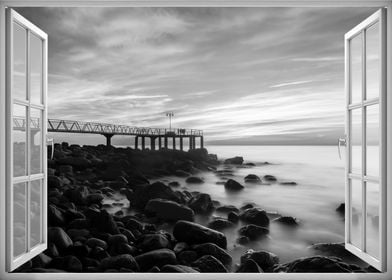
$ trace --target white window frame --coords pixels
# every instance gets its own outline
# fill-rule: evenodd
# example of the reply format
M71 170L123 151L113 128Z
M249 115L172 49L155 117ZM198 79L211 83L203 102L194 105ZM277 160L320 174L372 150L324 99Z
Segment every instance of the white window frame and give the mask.
M392 242L387 242L387 264L385 273L359 273L347 274L315 273L261 274L239 274L235 273L223 274L189 274L185 275L179 274L159 274L141 273L137 274L113 273L7 273L6 262L6 195L5 191L6 187L6 144L5 133L6 129L5 116L6 93L5 82L6 70L5 66L6 56L5 19L6 21L5 11L6 7L85 7L103 6L112 7L205 7L209 6L218 7L379 7L387 7L387 13L387 69L387 141L386 150L388 167L392 166L392 10L392 0L328 0L303 0L299 1L293 0L186 0L84 0L65 0L61 1L51 0L0 0L0 125L0 279L58 279L62 280L77 279L136 279L181 279L185 277L189 279L223 279L228 280L241 278L252 279L300 279L308 280L315 279L321 280L334 278L347 279L355 279L388 280L392 279ZM387 191L387 221L392 221L392 191ZM392 171L389 167L390 172L386 172L387 182L387 188L392 189ZM392 236L392 223L388 222L385 236Z

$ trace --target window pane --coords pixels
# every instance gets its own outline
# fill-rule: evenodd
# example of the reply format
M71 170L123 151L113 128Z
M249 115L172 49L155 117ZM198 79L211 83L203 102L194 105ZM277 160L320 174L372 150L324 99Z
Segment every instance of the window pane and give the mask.
M26 170L26 134L27 136L26 129L26 106L14 105L13 108L13 167L14 167L13 171L14 177L22 176L27 175Z
M351 103L357 103L361 102L362 98L362 38L363 36L362 33L350 40L350 50L351 54L350 58L351 80Z
M31 89L30 98L32 103L37 104L41 104L42 102L42 63L42 40L31 33L30 40L30 63L31 61L30 70L30 91Z
M13 98L21 100L27 100L26 81L26 30L14 22L13 43Z
M360 174L362 174L362 109L355 109L350 112L351 114L351 150L351 170L350 168L351 173Z
M380 189L378 184L368 182L366 186L366 208L367 214L366 219L366 251L374 257L377 258L379 257L379 221Z
M31 174L42 173L42 157L41 153L42 149L42 120L41 116L43 111L36 109L31 109L30 114L31 118L30 123L30 132L31 132L30 136L31 142L30 150L31 170Z
M20 255L26 251L26 183L20 183L14 185L13 202L13 243L13 252L15 258Z
M30 213L31 235L30 237L31 247L33 247L41 243L41 229L42 225L41 206L42 184L42 180L31 181L31 193L30 191L31 196Z
M380 75L380 40L379 27L379 23L377 23L372 26L366 31L366 73L367 77L366 86L367 92L366 90L367 99L370 99L379 97Z
M362 202L362 186L361 181L357 180L351 180L351 234L350 239L351 243L359 248L361 248L361 236L363 211Z
M367 143L366 148L367 154L366 163L367 161L366 168L366 174L371 176L375 176L379 177L379 165L380 161L379 146L379 137L380 133L379 128L379 104L366 107L366 139Z

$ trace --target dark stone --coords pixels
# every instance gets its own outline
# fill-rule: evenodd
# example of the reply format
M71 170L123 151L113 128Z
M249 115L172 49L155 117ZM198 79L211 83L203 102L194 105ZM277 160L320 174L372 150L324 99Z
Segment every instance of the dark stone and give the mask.
M196 260L197 260L198 256L198 255L195 251L189 250L185 250L178 253L178 259L180 263L185 264L190 264Z
M128 242L134 242L136 239L134 235L131 231L127 229L122 227L118 227L119 230L121 234L125 235L127 238Z
M61 179L62 178L60 178L56 176L49 175L48 178L48 188L58 188L62 187L63 183Z
M131 202L135 207L140 209L144 209L146 205L149 200L157 198L169 200L179 203L181 203L181 200L170 187L160 182L156 182L147 186L143 186L137 187L134 191Z
M251 249L245 252L245 254L241 256L241 264L245 263L246 260L250 259L254 261L259 265L262 270L267 272L272 270L275 265L279 263L279 258L274 254L270 252L264 251L255 251Z
M176 170L174 173L175 176L180 177L185 177L183 178L188 177L192 175L188 172L181 170Z
M90 231L86 229L70 229L66 231L68 232L67 233L71 238L71 239L75 241L77 239L81 237L88 237L90 235Z
M93 193L95 194L90 194L86 196L86 201L88 205L95 204L99 204L104 200L104 196L103 195L98 193Z
M48 222L50 226L64 226L65 222L65 218L63 214L63 211L59 209L54 205L53 204L49 204L47 211L48 215Z
M265 210L262 210L258 208L250 208L241 213L240 215L240 219L245 222L252 224L253 224L264 227L269 225L269 219Z
M239 211L240 210L236 207L232 205L225 205L223 206L217 207L216 211L222 212L225 213L234 212L238 213Z
M54 258L51 263L51 267L58 269L64 270L68 272L82 272L83 267L82 264L78 258L74 256L70 255L69 256L61 257Z
M90 221L84 218L85 219L76 219L71 222L68 224L68 228L73 229L82 229L89 228L90 226Z
M281 182L280 185L289 186L296 186L297 184L297 183L292 181L290 182Z
M231 266L232 262L232 257L224 250L216 245L212 243L203 243L205 244L201 244L192 246L192 248L198 255L199 256L210 255L214 257L220 261L224 266L229 267Z
M188 244L184 242L178 242L174 247L173 251L177 254L180 252L189 248Z
M169 264L173 264L173 265L177 264L177 261L175 253L171 250L167 249L157 249L159 250L155 250L136 256L136 260L140 267L141 272L143 272L147 271L154 266L158 266L160 268L165 265Z
M175 238L179 241L185 242L189 244L199 244L211 242L215 244L224 249L226 249L227 245L227 241L225 235L222 233L208 228L195 223L190 222L186 221L178 221L175 225L173 230L173 234Z
M116 269L125 268L130 269L133 271L139 271L139 267L138 263L133 256L132 256L128 254L124 254L120 255L106 258L101 261L101 269L105 270L108 269Z
M101 210L97 216L96 216L92 219L92 223L98 231L105 232L112 234L118 234L119 232L117 225L113 218L113 216L109 214L106 210Z
M204 255L191 264L193 265L192 266L197 268L202 272L207 272L205 273L212 272L216 272L227 273L228 271L226 267L217 259L214 257L210 255Z
M86 245L90 247L90 248L94 248L98 246L104 249L107 249L107 243L103 240L96 238L91 238L86 241Z
M59 227L49 227L47 231L48 233L48 241L55 244L57 249L61 252L62 252L66 251L69 247L73 245L73 241L71 239L63 229Z
M114 246L126 244L128 243L128 240L126 236L122 234L114 234L116 235L109 236L108 241L109 246Z
M193 184L200 184L204 183L204 180L202 178L198 177L190 176L192 177L188 177L186 180L186 183Z
M47 267L51 262L52 260L52 258L44 253L40 253L40 254L33 258L32 261L32 266L36 268L38 267L43 268Z
M247 175L244 179L244 181L247 183L260 183L262 182L260 178L261 177L256 176L258 175L252 174Z
M263 237L269 233L269 229L267 228L251 224L244 226L239 229L239 234L247 237L251 240L255 240L260 238Z
M231 164L240 165L242 164L244 160L243 161L243 157L236 156L236 157L226 159L224 162L226 164Z
M307 247L310 249L321 253L324 255L333 256L342 258L347 259L355 259L355 256L351 253L345 249L345 247L344 243L317 243Z
M188 206L197 213L207 213L213 210L214 208L210 195L205 193L200 193L192 197L188 203Z
M215 230L221 230L229 228L234 226L235 225L231 222L227 220L220 218L219 218L212 221L208 224L208 227Z
M277 180L275 176L271 175L266 175L262 178L266 181L272 182L276 182Z
M137 240L136 246L140 249L145 252L159 249L168 248L172 248L171 243L170 241L165 234L161 234L159 233L157 234L147 234L143 235L140 239Z
M252 208L254 208L254 204L252 203L247 203L240 207L241 210L246 210Z
M52 257L52 258L60 256L59 255L59 253L57 248L55 244L53 243L48 243L48 247L46 251L45 252L48 256Z
M224 185L227 190L234 191L238 191L243 189L245 187L236 181L232 179L229 179Z
M228 220L233 223L237 223L239 220L239 215L235 212L232 212L228 213Z
M161 219L173 221L184 220L193 221L194 217L194 211L188 207L172 201L163 199L156 198L149 201L146 206L145 209L146 212L149 212L154 214Z
M143 230L143 224L136 220L136 219L130 218L132 219L128 219L125 224L126 228L132 231L132 230L136 230L141 231Z
M260 267L255 261L251 259L246 259L244 263L242 263L236 272L239 273L262 273L263 271Z
M345 213L345 203L341 203L336 209L336 210L339 214L344 215Z
M82 242L78 241L74 243L74 244L70 249L72 253L72 255L74 255L78 257L85 257L89 254L89 250L88 246L83 244Z
M277 218L273 220L273 222L277 222L285 225L292 226L297 226L298 224L298 222L296 218L289 216L284 216Z
M108 252L104 249L102 247L96 246L91 250L89 255L90 257L95 259L100 260L104 259L110 256Z
M174 182L170 182L168 185L171 187L179 187L180 185L180 183L176 181L172 181Z
M160 271L160 272L175 273L198 273L200 272L196 270L191 267L182 265L164 265Z
M236 241L238 244L245 245L249 243L250 241L249 237L245 236L239 236Z

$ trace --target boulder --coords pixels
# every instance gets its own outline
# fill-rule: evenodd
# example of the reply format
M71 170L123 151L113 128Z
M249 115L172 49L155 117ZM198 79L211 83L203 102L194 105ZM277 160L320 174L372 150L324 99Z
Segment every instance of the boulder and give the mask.
M92 223L98 231L105 232L112 234L119 234L119 231L116 223L113 218L113 216L109 214L106 210L101 210L101 211L97 213L97 215L92 218Z
M240 210L236 207L232 205L222 205L224 206L217 207L216 211L222 212L225 213L234 212L238 213L239 211Z
M336 209L336 210L339 214L344 215L345 213L345 203L341 203Z
M104 249L107 249L107 243L103 240L96 238L90 238L86 241L86 245L90 247L91 248L100 247Z
M354 255L345 249L345 247L344 243L315 243L307 248L316 251L325 255L338 257L346 259L355 259Z
M258 176L254 174L251 174L247 175L244 179L244 181L247 183L260 183L262 182L259 176Z
M193 265L192 266L197 268L201 271L199 272L204 272L209 273L207 272L214 273L218 272L223 273L227 273L228 271L226 267L217 259L214 257L210 255L204 255L191 264Z
M262 178L266 181L272 182L276 182L277 180L275 176L271 175L266 175Z
M180 185L180 183L176 181L171 181L173 182L169 182L168 186L173 187L179 187Z
M235 212L232 212L228 213L228 220L233 223L237 223L239 220L239 215Z
M68 165L72 166L75 170L83 170L91 166L91 162L85 158L81 157L66 157L58 159L58 164L63 165Z
M244 162L243 157L237 156L235 157L226 159L224 162L224 164L231 164L240 165Z
M49 227L47 233L48 231L48 241L55 244L57 249L61 252L62 252L66 251L69 247L73 245L73 241L72 240L62 228L58 227Z
M160 272L173 273L198 273L200 272L196 270L191 267L183 265L166 265L161 268Z
M48 222L50 226L64 226L66 221L65 217L64 216L63 211L58 208L54 205L53 204L49 204L47 211L48 218Z
M214 208L210 195L205 193L199 193L191 198L188 203L188 205L191 209L197 213L207 213L213 210Z
M47 181L48 187L49 188L59 188L63 186L63 182L62 182L61 178L58 177L53 175L49 175L48 178L48 183Z
M108 242L109 246L120 246L128 243L128 241L127 237L123 234L116 234L108 237Z
M295 186L298 184L295 182L291 181L289 182L280 182L280 185L287 186Z
M273 270L274 266L278 264L279 262L279 258L274 254L270 252L266 251L255 251L251 249L247 251L246 251L244 255L241 256L241 264L243 264L248 260L250 259L256 262L260 268L264 271L268 272Z
M135 257L136 260L140 267L141 272L145 272L147 271L154 266L158 266L160 268L168 264L176 265L177 261L175 253L171 250L167 249L157 249L159 250L155 250L144 253Z
M191 244L213 243L226 250L227 244L226 236L222 233L208 228L198 224L186 221L178 221L175 225L173 231L173 235L178 241L182 241Z
M192 246L192 248L198 255L199 256L210 255L214 257L220 261L223 265L229 268L231 266L232 262L232 257L224 250L218 246L213 243L203 243L205 244L201 244Z
M231 222L225 219L219 218L216 219L212 221L208 224L208 227L215 230L221 230L229 228L234 226L235 225Z
M238 191L243 189L245 187L236 181L232 179L229 179L224 185L224 186L227 190L234 191Z
M170 187L160 182L156 182L152 184L145 186L138 186L134 191L131 202L135 207L140 209L144 209L147 203L152 199L158 198L163 199L170 200L181 204L181 200Z
M82 264L78 258L74 256L70 255L69 256L61 257L57 257L53 259L51 263L51 267L69 272L82 272L83 267Z
M269 233L269 229L267 228L251 224L244 226L239 229L239 234L247 237L251 240L255 240L260 238L263 237Z
M193 221L194 217L194 211L188 207L172 201L158 198L155 199L151 199L147 204L145 208L146 212L152 213L158 217L165 220L174 221L182 220Z
M186 183L191 184L200 184L204 183L204 180L203 179L199 177L191 176L192 177L188 177L186 180Z
M90 194L86 196L86 201L88 205L95 204L99 204L104 200L104 196L102 194L98 193L92 193L94 194Z
M279 217L273 220L273 222L277 222L288 226L297 226L298 224L298 220L296 218L289 216L281 216L283 217Z
M141 250L144 252L160 249L167 248L172 248L171 242L165 234L158 233L156 234L146 234L137 240L136 246Z
M241 220L247 223L254 224L260 226L265 227L269 225L269 219L265 210L262 210L258 208L250 208L241 213L240 216L239 216Z
M262 273L263 271L260 267L255 261L251 259L246 259L245 262L240 265L236 272L239 273Z
M102 260L100 266L102 270L111 269L115 269L126 268L131 270L135 272L139 272L139 266L137 262L134 257L129 254L123 254L116 256L108 257Z

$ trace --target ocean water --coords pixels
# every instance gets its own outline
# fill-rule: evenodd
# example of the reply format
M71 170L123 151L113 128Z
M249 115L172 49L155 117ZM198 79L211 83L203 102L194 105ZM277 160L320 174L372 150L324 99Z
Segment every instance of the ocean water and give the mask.
M218 201L223 205L233 205L239 208L246 203L253 203L269 212L275 212L285 216L295 216L299 221L300 225L294 228L271 222L270 227L270 233L268 237L248 244L245 246L237 244L238 229L244 224L240 223L235 227L224 231L228 241L228 250L237 264L241 255L248 249L259 249L271 251L280 257L281 262L288 262L297 258L316 254L317 253L308 249L311 244L323 242L344 242L345 229L343 216L336 212L337 207L344 202L345 194L345 162L344 155L340 160L336 146L207 146L209 153L217 154L219 159L224 159L236 156L243 156L245 163L251 162L257 165L252 167L232 167L235 175L231 178L243 184L245 188L238 192L227 192L224 186L216 183L221 180L214 172L207 172L197 175L204 178L205 184L186 184L185 179L172 176L158 179L165 182L178 181L181 185L178 189L183 190L204 192L210 194L213 199ZM271 184L249 184L244 182L244 177L249 174L255 174L261 177L265 175L274 175L279 182ZM214 212L212 216L196 216L196 221L205 225L216 217L227 217L224 213ZM376 161L377 152L371 147L369 154L369 167L371 160ZM296 182L297 186L285 185L279 185L280 182L292 182ZM163 225L163 229L171 231L171 225ZM370 235L377 236L377 230L373 230ZM217 169L225 169L224 164Z

